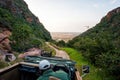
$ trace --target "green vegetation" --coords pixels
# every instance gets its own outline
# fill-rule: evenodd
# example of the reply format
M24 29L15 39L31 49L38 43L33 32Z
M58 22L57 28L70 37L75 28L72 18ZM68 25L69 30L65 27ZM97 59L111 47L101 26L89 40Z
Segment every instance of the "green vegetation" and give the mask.
M56 53L54 49L49 46L45 44L43 45L45 46L40 47L44 50L50 52L52 52L52 56L55 56ZM52 43L51 42L51 44L52 44Z
M55 42L56 45L62 47L66 46L66 45L65 41L61 40L57 42Z
M49 32L44 28L43 24L39 22L38 18L32 14L32 13L28 8L27 4L22 0L13 0L10 5L12 6L10 8L7 4L6 2L6 5L5 5L1 3L0 8L0 23L3 24L5 28L6 28L12 32L12 34L10 38L11 42L11 46L14 51L16 51L20 52L24 51L29 48L34 47L42 47L44 42L44 41L48 41L51 40L51 37Z
M76 49L81 52L84 57L90 62L97 67L101 68L102 69L106 70L107 74L108 72L110 76L111 74L111 76L117 78L114 80L120 80L120 73L119 75L120 71L120 36L119 38L120 32L120 12L116 12L117 9L113 10L115 12L111 12L111 15L108 14L107 16L109 15L110 17L109 18L105 17L101 20L101 22L95 26L96 27L90 29L86 32L78 36L72 40L68 42L68 46L71 47L75 48Z
M0 59L0 69L8 66L8 65L5 61L1 61Z
M82 65L89 65L90 67L90 73L88 73L84 78L83 76L83 80L114 80L112 77L108 76L107 75L103 69L99 68L97 68L94 66L83 57L82 54L74 49L70 48L63 48L63 50L65 50L69 55L71 60L73 60L77 62L76 67L81 73L83 72L81 72L82 68ZM81 74L81 75L82 75L82 74Z

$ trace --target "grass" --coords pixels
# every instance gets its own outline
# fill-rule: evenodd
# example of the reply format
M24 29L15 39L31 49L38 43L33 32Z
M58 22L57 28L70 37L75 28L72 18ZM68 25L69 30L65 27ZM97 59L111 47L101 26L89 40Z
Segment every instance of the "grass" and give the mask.
M8 65L5 61L1 61L0 59L0 69L1 69L8 66Z
M80 52L76 51L75 49L69 48L61 48L66 51L70 57L70 59L76 61L77 63L76 62L76 67L81 74L82 76L82 65L89 65L90 67L90 73L88 73L85 77L84 75L83 80L115 80L111 77L109 77L107 76L105 71L99 68L97 68L91 64L82 56Z

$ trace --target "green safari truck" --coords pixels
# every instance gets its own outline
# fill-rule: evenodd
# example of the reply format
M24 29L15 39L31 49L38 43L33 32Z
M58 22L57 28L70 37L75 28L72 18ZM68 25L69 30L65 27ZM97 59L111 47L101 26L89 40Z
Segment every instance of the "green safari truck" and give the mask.
M64 71L68 74L71 79L72 80L82 80L80 76L79 77L79 73L75 67L76 62L75 62L71 60L64 59L56 57L50 57L34 56L27 56L24 61L24 62L17 63L15 64L0 70L0 80L36 80L41 74L42 76L42 74L38 67L39 61L43 60L45 59L49 61L54 72L55 71L56 71L60 69Z

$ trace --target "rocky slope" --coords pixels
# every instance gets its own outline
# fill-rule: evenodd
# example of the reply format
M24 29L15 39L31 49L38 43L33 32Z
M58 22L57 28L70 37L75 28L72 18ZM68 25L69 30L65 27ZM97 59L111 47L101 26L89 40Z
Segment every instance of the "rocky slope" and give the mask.
M24 51L29 48L33 47L37 47L42 46L44 40L45 41L51 40L51 37L49 32L45 29L43 25L35 15L28 9L28 5L23 1L25 0L0 0L0 50L3 50L8 52L12 50L17 51Z

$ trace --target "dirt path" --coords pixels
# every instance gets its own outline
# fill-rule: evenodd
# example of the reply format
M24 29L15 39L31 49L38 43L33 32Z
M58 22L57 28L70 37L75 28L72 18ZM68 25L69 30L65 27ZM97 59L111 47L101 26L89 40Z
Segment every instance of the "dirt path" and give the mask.
M47 42L45 43L56 51L56 55L54 56L61 57L64 59L70 59L69 56L65 51L61 50L58 49L54 47Z

